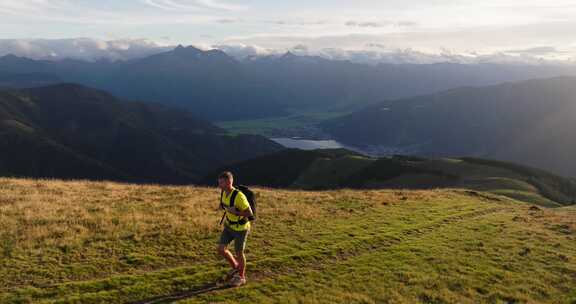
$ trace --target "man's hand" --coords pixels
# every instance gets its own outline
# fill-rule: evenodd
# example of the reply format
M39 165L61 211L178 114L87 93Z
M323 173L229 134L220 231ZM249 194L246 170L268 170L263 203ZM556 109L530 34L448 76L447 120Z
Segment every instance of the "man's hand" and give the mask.
M238 210L234 207L228 207L226 206L224 207L226 212L236 215L238 215Z
M235 215L244 217L248 217L252 215L250 208L244 211L241 211L234 207L226 207L225 205L224 209L225 207L226 212L228 212Z

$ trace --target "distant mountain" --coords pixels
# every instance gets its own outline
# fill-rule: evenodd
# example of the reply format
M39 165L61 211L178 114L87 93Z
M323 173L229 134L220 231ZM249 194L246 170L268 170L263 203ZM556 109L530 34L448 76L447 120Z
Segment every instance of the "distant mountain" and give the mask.
M6 74L0 75L0 88L24 88L31 87L44 86L57 83L61 83L62 81L60 78L54 75L43 73L38 72L34 73L14 74Z
M0 57L0 73L25 73L42 72L48 68L49 62L43 61L34 60L13 55L8 55Z
M178 47L172 51L151 56L143 59L121 64L113 68L117 72L113 75L102 76L91 84L104 88L128 98L146 101L152 99L176 105L189 109L203 117L212 120L228 120L241 119L245 117L262 117L278 115L283 113L282 109L278 108L269 94L263 94L256 88L252 88L249 83L250 79L240 62L218 50L204 51L191 47Z
M50 73L50 62L46 61L40 61L19 57L12 55L7 55L0 58L0 88L18 88L40 86L62 82L61 78L57 76L55 72Z
M288 149L276 153L241 162L223 167L218 170L230 170L235 174L237 182L241 184L283 188L306 189L335 189L344 188L377 189L422 189L445 188L463 188L478 191L485 191L548 207L555 207L576 204L576 180L555 175L545 171L511 163L475 158L426 158L406 156L375 158L367 157L344 149L307 151L292 149ZM206 184L212 184L216 170L202 181Z
M190 183L212 170L227 163L246 159L280 150L282 147L262 137L256 136L230 136L223 130L195 117L189 112L159 104L122 101L105 92L73 84L58 85L29 89L0 91L0 175L18 176L72 178L109 179L142 182L169 183Z
M511 161L546 169L567 176L576 176L576 163L573 158L576 153L576 139L571 132L576 129L576 77L560 77L546 80L534 80L516 83L508 83L488 87L455 89L435 94L379 103L344 117L325 122L320 126L326 131L332 134L339 140L350 145L363 146L374 145L386 147L392 147L419 155L443 156L464 155Z
M476 86L496 84L500 82L550 77L561 75L576 75L576 68L571 66L535 65L459 64L384 64L373 66L310 56L299 56L289 53L279 56L254 57L239 61L218 50L205 51L192 47L179 46L173 50L136 60L113 62L104 60L97 62L87 62L75 60L49 61L36 61L14 56L0 57L0 78L7 75L41 73L68 82L79 83L108 91L119 97L134 100L161 102L185 107L204 119L215 121L251 119L286 115L290 113L312 110L318 111L359 109L378 100L400 98L430 93L462 86Z

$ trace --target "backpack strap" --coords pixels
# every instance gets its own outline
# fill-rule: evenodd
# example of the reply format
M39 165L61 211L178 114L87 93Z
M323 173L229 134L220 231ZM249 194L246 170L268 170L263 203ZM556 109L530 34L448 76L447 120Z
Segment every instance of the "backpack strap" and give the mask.
M231 225L243 225L247 223L249 221L245 218L243 218L238 221L231 221L227 219L227 222Z
M234 207L235 201L235 199L237 195L239 190L235 189L232 192L230 199L230 203L229 203L231 208Z
M231 194L230 201L230 208L234 207L235 201L236 195L237 197L239 190L235 188ZM248 220L246 218L242 218L238 221L229 221L231 220L227 219L227 222L232 225L242 225L246 224Z
M220 208L224 210L223 197L223 195L224 191L222 190L221 189L220 204Z
M223 197L223 192L225 191L221 190L220 203L220 207L223 211L224 210ZM220 221L219 225L223 225L222 224L224 220L226 215L226 213L224 212Z

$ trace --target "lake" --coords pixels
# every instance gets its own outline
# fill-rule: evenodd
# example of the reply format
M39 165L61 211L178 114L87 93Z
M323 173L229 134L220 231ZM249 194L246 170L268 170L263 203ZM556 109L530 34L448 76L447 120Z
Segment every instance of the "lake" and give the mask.
M376 157L394 155L418 155L419 150L419 146L417 145L406 147L383 146L377 145L358 147L346 145L335 140L316 140L292 138L268 138L282 145L287 148L295 148L304 150L327 149L343 148L369 156Z
M325 149L342 148L346 146L334 140L313 140L305 139L283 138L269 138L272 140L288 148L295 148L305 150Z

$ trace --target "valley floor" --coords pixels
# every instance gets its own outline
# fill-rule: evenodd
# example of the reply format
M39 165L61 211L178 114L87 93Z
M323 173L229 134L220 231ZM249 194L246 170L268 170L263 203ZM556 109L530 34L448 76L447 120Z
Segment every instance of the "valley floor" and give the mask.
M421 191L411 190L340 190L316 192L279 190L258 188L259 216L247 244L248 285L235 289L213 289L211 284L227 271L225 263L215 256L215 246L219 233L218 190L208 188L118 184L106 182L0 179L0 303L189 303L239 302L254 303L576 303L576 213L573 208L546 209L492 194L457 189Z

